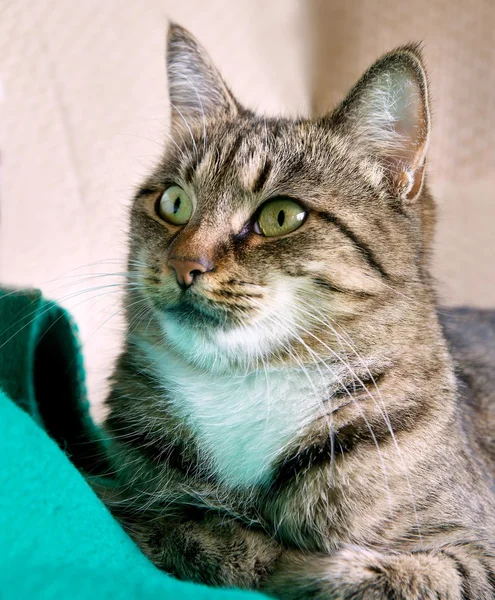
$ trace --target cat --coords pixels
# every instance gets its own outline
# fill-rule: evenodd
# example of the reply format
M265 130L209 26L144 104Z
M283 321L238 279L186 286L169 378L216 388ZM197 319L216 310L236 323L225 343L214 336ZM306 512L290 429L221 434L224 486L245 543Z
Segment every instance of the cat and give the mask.
M172 130L161 161L136 194L131 208L125 344L112 377L105 428L110 438L109 453L119 484L101 493L111 510L145 553L159 567L177 577L212 585L256 589L280 599L495 599L495 447L488 424L494 424L489 385L474 391L473 402L465 400L470 381L459 387L445 336L461 322L439 323L429 266L435 217L433 200L425 182L426 156L430 134L428 82L419 46L407 45L383 56L367 71L336 110L321 118L263 118L240 105L203 49L190 33L173 23L168 36L168 75Z

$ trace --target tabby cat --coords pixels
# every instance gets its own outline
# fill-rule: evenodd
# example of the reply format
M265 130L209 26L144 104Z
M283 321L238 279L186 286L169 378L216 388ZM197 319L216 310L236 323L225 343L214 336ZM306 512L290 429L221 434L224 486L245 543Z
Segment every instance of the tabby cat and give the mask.
M280 599L495 599L495 426L488 400L492 387L477 388L468 403L469 381L460 388L437 312L428 268L434 224L434 204L424 181L430 122L427 78L418 46L408 45L386 54L367 71L336 110L319 119L266 118L255 115L237 102L202 47L182 27L171 25L168 40L168 73L172 131L162 159L136 195L131 210L129 274L126 292L127 336L113 376L106 427L111 439L111 459L120 484L104 498L136 542L157 566L180 578L216 585L258 589Z

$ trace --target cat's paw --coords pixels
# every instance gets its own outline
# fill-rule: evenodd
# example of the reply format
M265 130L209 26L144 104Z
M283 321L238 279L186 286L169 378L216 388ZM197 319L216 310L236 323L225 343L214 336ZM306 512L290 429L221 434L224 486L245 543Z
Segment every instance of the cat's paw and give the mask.
M322 574L320 592L316 597L322 600L384 600L392 598L399 600L461 600L461 583L458 576L452 576L452 572L445 568L444 561L437 556L425 553L411 554L384 554L358 547L350 547L340 551L328 559Z
M461 600L462 585L458 574L449 567L441 556L427 553L389 553L385 554L355 546L349 546L332 555L314 554L305 554L295 551L286 552L279 561L276 570L267 581L265 591L282 600L396 600Z

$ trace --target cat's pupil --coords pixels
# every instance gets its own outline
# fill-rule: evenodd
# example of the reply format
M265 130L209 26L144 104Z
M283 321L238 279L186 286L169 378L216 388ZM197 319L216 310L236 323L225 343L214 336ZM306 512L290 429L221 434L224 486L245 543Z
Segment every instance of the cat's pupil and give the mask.
M282 226L285 220L285 213L282 209L278 214L277 220L280 227Z
M177 213L180 207L181 201L179 197L175 200L174 207L174 214Z

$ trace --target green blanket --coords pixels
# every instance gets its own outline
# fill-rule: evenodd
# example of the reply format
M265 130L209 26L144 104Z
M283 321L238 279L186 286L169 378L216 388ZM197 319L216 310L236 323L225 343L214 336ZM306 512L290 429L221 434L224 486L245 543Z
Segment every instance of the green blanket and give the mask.
M138 549L91 490L79 470L103 472L105 465L97 429L90 419L85 391L82 360L74 324L66 312L34 291L25 293L0 291L0 596L2 600L71 598L76 599L162 599L169 598L220 599L263 598L259 594L230 590L221 590L175 580L154 567Z

